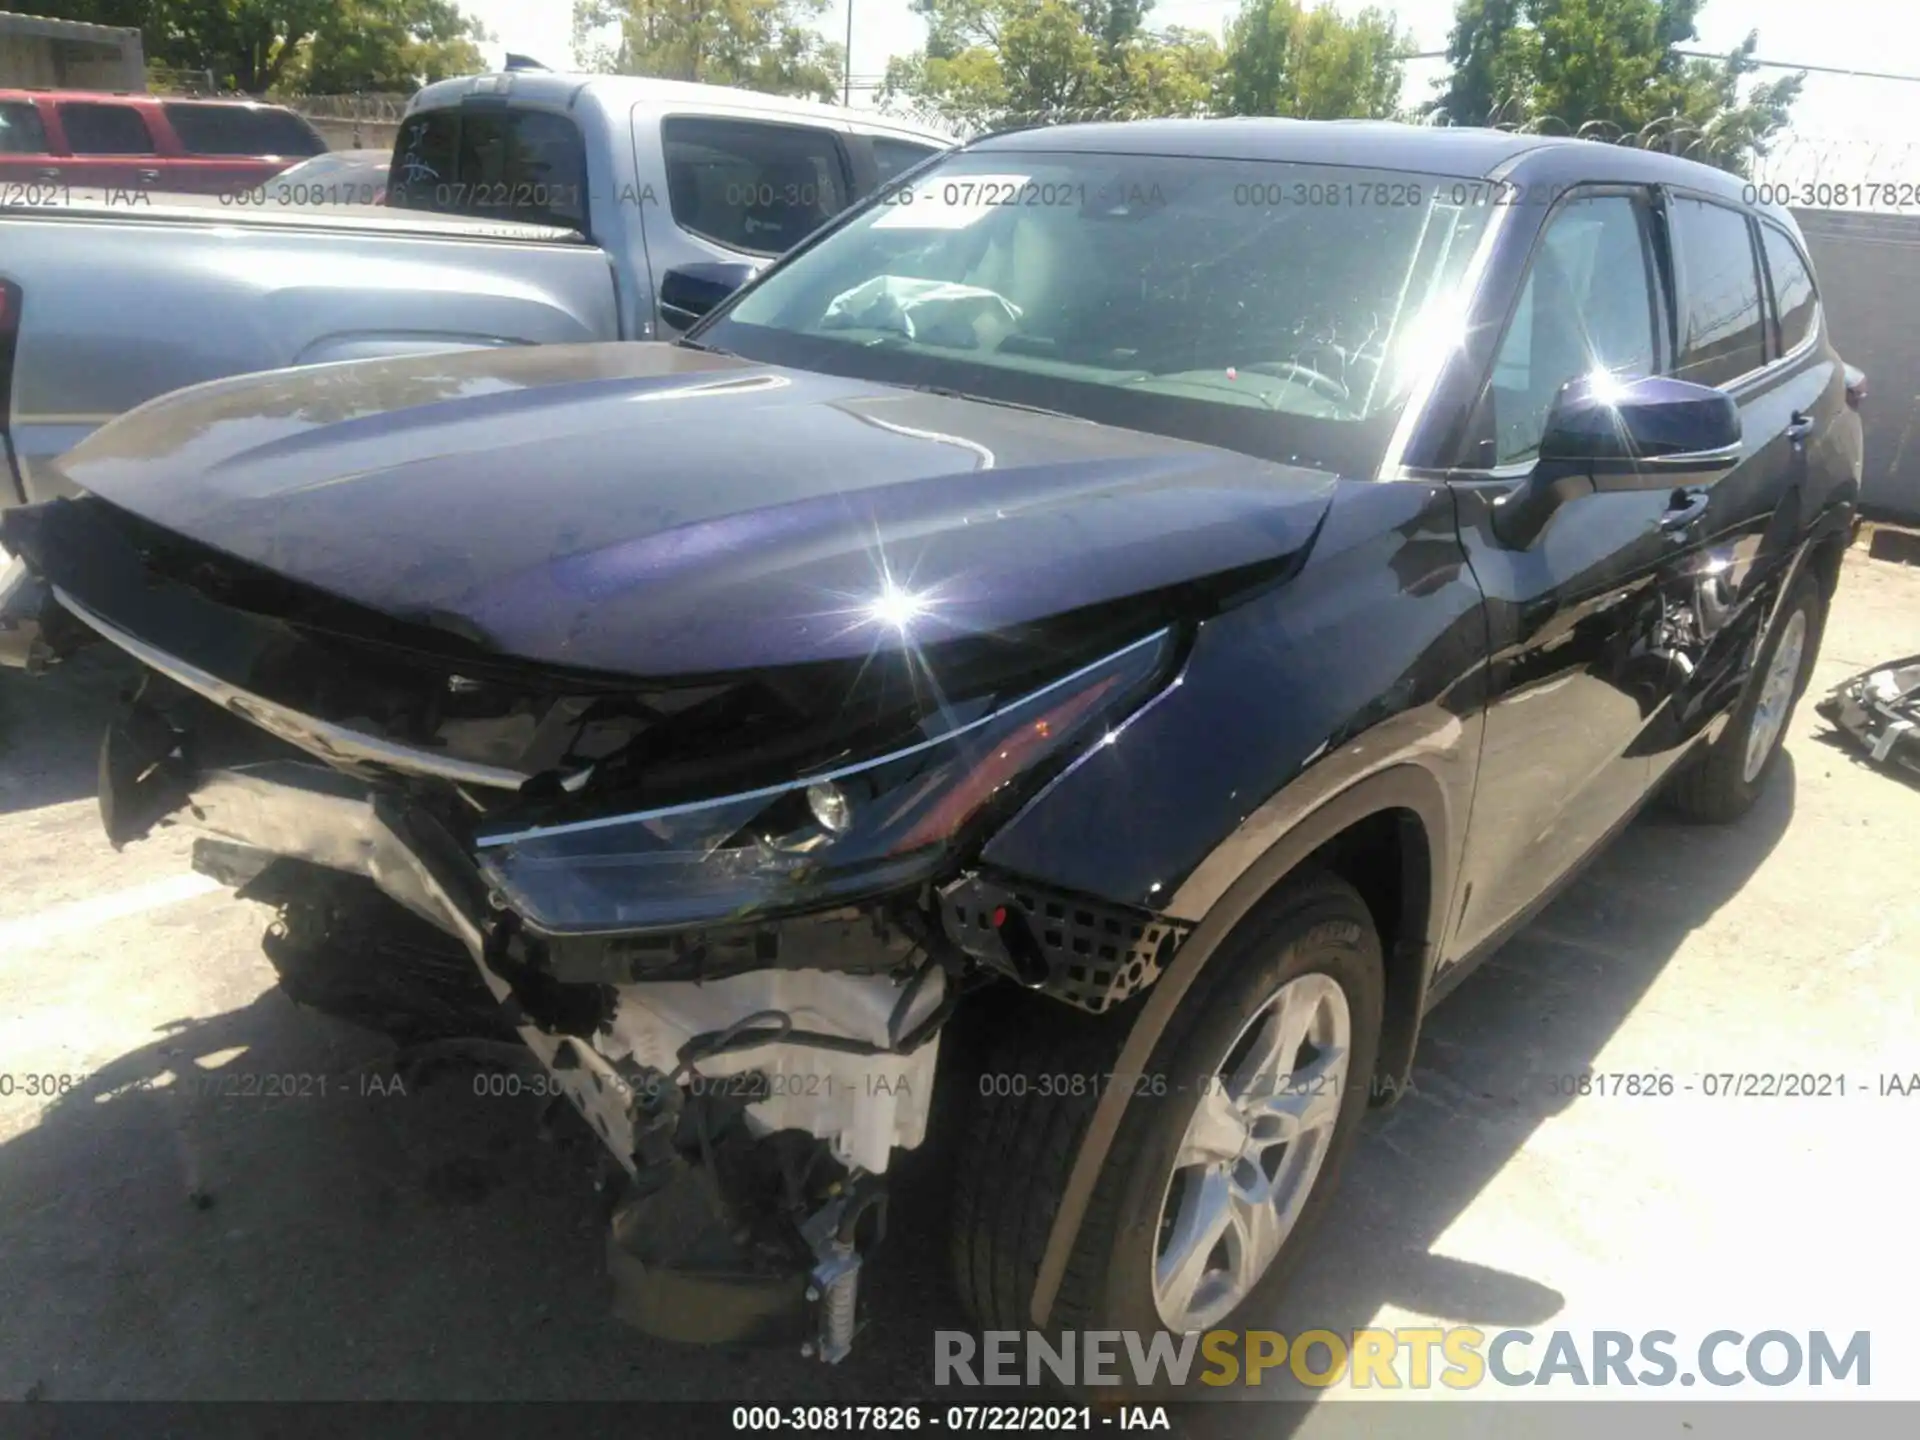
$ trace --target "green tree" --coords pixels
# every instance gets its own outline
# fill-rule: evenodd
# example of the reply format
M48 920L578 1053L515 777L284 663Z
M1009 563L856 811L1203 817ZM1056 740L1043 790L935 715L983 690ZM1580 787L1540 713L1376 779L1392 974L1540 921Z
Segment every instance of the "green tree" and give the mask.
M447 0L337 0L295 61L282 88L308 94L344 94L358 92L409 93L420 84L485 70L485 61L477 45L488 38L480 25Z
M827 9L829 0L576 0L573 18L576 56L584 69L733 86L834 102L841 96L844 56L842 46L822 41L811 25ZM603 37L610 29L617 37L609 44Z
M1129 109L1145 115L1198 116L1212 113L1226 58L1218 40L1204 32L1174 27L1145 37L1124 51L1119 85Z
M1151 32L1144 25L1151 0L911 0L911 8L928 23L928 41L923 51L890 60L879 98L885 105L905 104L974 130L1050 116L1067 119L1102 114L1205 114L1217 85L1222 56L1218 42L1204 33L1177 27Z
M481 68L482 60L472 42L482 37L477 25L461 14L451 0L33 0L35 14L140 29L148 60L171 68L211 72L218 84L255 95L309 81L316 65L325 65L337 90L377 88L410 91L424 80Z
M1230 28L1217 103L1225 113L1316 119L1361 117L1388 118L1399 109L1402 59L1413 50L1411 36L1399 31L1395 15L1368 7L1349 20L1327 3L1308 8L1299 0L1247 0Z
M1742 170L1784 124L1803 83L1803 74L1752 86L1742 98L1742 82L1755 72L1756 31L1730 54L1716 61L1680 56L1673 50L1696 39L1695 17L1703 0L1459 0L1448 54L1453 69L1434 108L1453 124L1515 124L1616 137L1631 135L1730 169Z

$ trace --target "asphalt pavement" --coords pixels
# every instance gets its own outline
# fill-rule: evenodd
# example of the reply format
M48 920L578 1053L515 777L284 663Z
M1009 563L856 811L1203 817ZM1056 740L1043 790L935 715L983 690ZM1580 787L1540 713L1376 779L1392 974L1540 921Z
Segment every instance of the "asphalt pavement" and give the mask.
M39 680L0 671L0 1071L0 1324L0 1397L875 1400L932 1397L932 1331L964 1324L946 1289L937 1164L906 1162L886 1249L871 1267L868 1328L852 1360L830 1368L788 1353L695 1351L646 1340L607 1317L601 1210L585 1155L565 1137L542 1138L537 1099L486 1096L460 1071L397 1088L385 1041L295 1007L277 990L258 943L270 915L189 873L186 840L168 834L114 854L102 837L92 795L99 724L126 672L96 654ZM1281 1330L1434 1323L1572 1330L1872 1330L1875 1397L1920 1398L1920 1333L1912 1308L1912 1158L1920 1132L1920 1097L1885 1092L1885 1077L1920 1073L1920 790L1870 770L1804 704L1763 803L1739 826L1696 830L1650 813L1429 1019L1409 1097L1370 1119L1338 1209L1270 1325ZM1856 554L1849 558L1814 691L1920 646L1920 571ZM1706 1074L1845 1075L1845 1095L1770 1099L1702 1094ZM1677 1076L1672 1094L1572 1093L1568 1076L1636 1072ZM1257 1429L1314 1433L1333 1406ZM47 1075L61 1094L27 1093Z

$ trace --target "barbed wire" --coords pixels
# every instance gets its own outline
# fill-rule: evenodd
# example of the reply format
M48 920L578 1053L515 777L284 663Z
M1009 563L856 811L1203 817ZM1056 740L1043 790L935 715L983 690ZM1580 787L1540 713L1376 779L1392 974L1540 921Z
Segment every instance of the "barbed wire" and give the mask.
M281 102L310 119L349 121L399 122L410 98L400 94L355 93L335 95L298 95L286 97Z

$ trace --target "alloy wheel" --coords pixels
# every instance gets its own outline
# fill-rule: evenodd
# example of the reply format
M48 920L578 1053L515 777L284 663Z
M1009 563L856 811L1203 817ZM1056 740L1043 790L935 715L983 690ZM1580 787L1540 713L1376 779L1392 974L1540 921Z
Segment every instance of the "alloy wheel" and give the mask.
M1340 1115L1351 1050L1351 1018L1345 992L1331 976L1317 972L1298 976L1282 985L1253 1015L1203 1084L1200 1100L1181 1142L1161 1209L1154 1259L1153 1291L1161 1322L1176 1332L1205 1330L1230 1315L1268 1271L1297 1222L1330 1148Z
M1746 783L1753 784L1779 739L1794 698L1802 664L1808 627L1806 610L1798 607L1790 616L1762 680L1760 693L1749 725L1743 776Z

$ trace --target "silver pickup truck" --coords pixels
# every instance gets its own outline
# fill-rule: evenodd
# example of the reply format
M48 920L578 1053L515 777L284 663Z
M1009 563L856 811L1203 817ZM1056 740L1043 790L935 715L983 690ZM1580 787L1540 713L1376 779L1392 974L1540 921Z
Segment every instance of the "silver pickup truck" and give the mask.
M832 215L953 142L883 117L748 91L633 78L518 71L448 80L420 91L402 119L383 198L372 186L269 186L219 197L70 190L56 183L11 187L0 198L0 507L49 497L62 487L47 464L108 420L164 393L236 373L447 349L645 338L674 333Z

